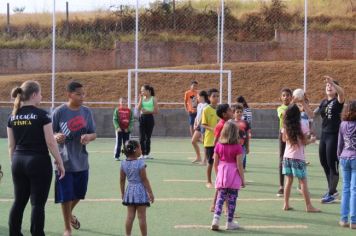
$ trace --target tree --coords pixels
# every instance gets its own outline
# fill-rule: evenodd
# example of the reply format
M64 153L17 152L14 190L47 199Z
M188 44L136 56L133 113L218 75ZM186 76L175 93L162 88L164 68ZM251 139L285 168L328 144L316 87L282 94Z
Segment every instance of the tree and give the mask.
M26 7L24 6L20 6L22 7L14 7L13 10L14 13L23 13L24 12Z

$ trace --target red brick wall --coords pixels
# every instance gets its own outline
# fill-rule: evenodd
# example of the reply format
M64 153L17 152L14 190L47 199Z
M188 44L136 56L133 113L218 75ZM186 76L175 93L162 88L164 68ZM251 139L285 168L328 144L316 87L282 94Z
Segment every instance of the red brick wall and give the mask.
M139 67L157 67L172 66L216 63L217 51L217 46L216 42L206 42L202 43L188 42L140 42L139 55ZM255 42L249 43L227 42L224 44L225 49L224 62L231 62L275 61L294 60L303 60L303 52L304 34L300 31L294 32L277 32L276 39L272 42ZM134 43L127 43L117 42L115 50L95 50L87 53L74 50L57 50L56 59L57 62L56 67L56 71L85 71L118 69L133 68L135 52L134 47ZM308 57L312 60L330 60L343 59L356 60L356 32L332 32L330 33L308 32ZM0 49L0 74L19 73L30 73L51 72L51 50L7 49Z

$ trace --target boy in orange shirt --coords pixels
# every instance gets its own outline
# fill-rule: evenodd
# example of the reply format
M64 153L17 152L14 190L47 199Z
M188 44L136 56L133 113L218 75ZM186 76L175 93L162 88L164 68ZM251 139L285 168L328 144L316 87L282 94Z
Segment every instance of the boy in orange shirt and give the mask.
M189 115L189 124L191 137L193 135L194 131L194 123L197 113L197 106L198 102L197 97L198 93L197 89L198 83L197 81L192 81L191 84L190 89L185 92L184 99L184 106L186 111Z

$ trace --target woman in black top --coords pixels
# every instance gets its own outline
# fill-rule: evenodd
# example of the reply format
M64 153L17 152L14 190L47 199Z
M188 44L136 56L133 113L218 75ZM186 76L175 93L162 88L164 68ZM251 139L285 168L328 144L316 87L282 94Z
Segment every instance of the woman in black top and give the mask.
M341 121L341 113L343 108L344 102L344 90L339 86L337 81L334 81L330 76L325 76L326 87L325 90L327 98L321 102L317 111L321 115L322 119L322 129L319 147L319 154L320 162L324 170L328 184L328 190L322 198L321 203L331 203L335 201L338 194L337 189L339 178L337 151L338 135L339 128Z
M64 177L65 172L56 141L53 135L51 119L47 112L37 107L42 99L40 86L38 82L32 81L26 81L21 86L13 89L11 96L15 99L13 111L9 118L7 128L9 151L10 158L12 163L11 168L14 186L14 202L9 215L9 236L22 236L21 229L23 213L29 199L32 207L31 220L31 234L37 236L45 235L44 230L45 213L44 210L50 188L52 177L52 165L48 150L49 149L55 160L55 163L60 174L60 178Z

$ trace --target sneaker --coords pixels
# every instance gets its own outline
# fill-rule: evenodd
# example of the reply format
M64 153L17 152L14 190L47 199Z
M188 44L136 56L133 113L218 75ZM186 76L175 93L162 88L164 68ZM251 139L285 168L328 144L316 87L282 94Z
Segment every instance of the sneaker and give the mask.
M329 195L329 194L324 198L322 198L321 203L325 204L329 204L335 202L336 200L336 199L333 195Z
M279 197L283 197L284 195L284 189L282 188L280 188L277 193L276 196Z
M145 155L145 157L143 158L148 159L155 159L153 157L149 155Z
M339 226L344 227L348 227L351 225L347 222L341 221L339 221Z
M235 230L240 228L239 224L237 223L239 222L235 222L234 221L230 222L227 222L226 225L226 230Z
M120 161L120 157L114 157L114 160L119 161Z
M212 222L211 229L212 230L217 231L215 230L219 230L219 219L214 218Z
M338 191L337 193L336 191L332 196L335 198L337 198L339 195ZM329 194L329 191L327 191L322 197L322 198L326 198Z

